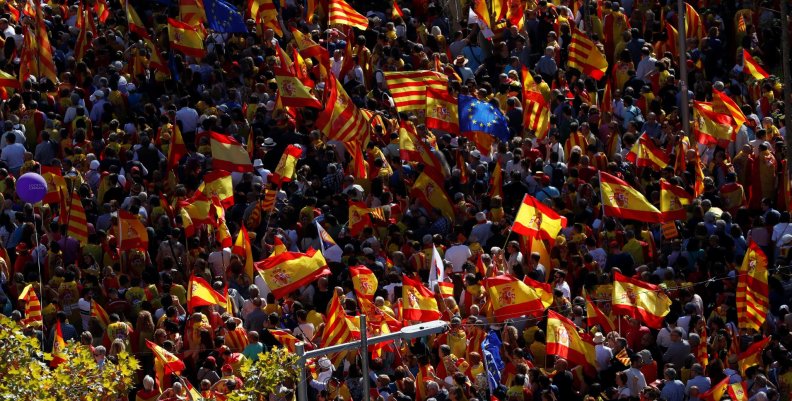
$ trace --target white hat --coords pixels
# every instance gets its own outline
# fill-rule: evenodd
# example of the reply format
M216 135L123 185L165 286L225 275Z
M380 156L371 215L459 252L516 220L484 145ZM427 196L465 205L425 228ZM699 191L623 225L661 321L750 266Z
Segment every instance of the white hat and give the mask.
M265 108L268 111L273 111L275 107L275 102L271 100L267 102Z
M326 357L322 357L318 360L317 364L320 368L334 370L334 367L331 361Z
M98 170L100 166L100 162L98 160L94 160L90 162L90 169L93 170Z
M472 150L474 151L470 152L470 155L476 158L480 158L481 156L481 155L480 151L476 150Z
M480 222L486 221L486 216L484 212L477 212L475 216L476 220Z
M128 83L126 87L127 91L135 91L136 89L136 85L133 83Z
M596 332L593 338L593 342L596 344L601 344L605 341L605 337L604 336L601 332Z
M104 97L104 92L101 90L96 90L90 97L90 98L93 102L93 100L99 99Z

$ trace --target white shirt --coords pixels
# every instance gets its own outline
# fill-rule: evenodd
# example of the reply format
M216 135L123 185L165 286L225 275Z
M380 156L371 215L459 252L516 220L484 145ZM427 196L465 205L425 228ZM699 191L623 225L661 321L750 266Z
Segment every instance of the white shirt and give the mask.
M338 79L343 65L343 57L340 57L337 61L334 57L331 61L331 73Z
M627 381L626 385L630 388L630 395L633 397L637 397L641 394L639 393L647 386L644 374L637 368L631 367L624 372L627 374Z
M78 305L80 312L82 323L82 330L89 330L90 313L91 307L91 302L84 299L83 297L78 300Z
M597 369L600 371L604 371L610 367L610 360L612 359L613 355L612 349L602 344L596 344L595 347L595 352L597 364Z
M447 249L445 253L445 259L451 262L453 268L453 272L457 273L462 272L464 263L472 256L472 253L467 245L459 244L460 245L455 245Z
M571 299L571 291L569 286L567 282L566 281L562 281L562 282L555 285L554 289L560 290L563 294L564 298Z
M211 253L208 257L207 261L210 265L215 276L223 276L226 268L230 262L230 259L232 255L230 248L222 248L222 251L215 251Z

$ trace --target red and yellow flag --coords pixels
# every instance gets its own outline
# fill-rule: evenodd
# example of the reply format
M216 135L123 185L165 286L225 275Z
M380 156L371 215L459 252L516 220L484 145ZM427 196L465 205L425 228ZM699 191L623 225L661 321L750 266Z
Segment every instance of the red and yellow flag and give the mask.
M672 184L664 180L661 180L660 205L660 209L663 215L663 221L682 220L687 220L687 215L686 206L690 205L694 199L693 195L689 194L682 188Z
M548 314L546 334L546 350L548 355L555 355L560 358L563 358L574 364L580 365L586 368L596 368L596 354L594 344L582 339L577 331L577 326L571 321L562 315L552 310L548 310Z
M247 229L243 224L240 229L232 249L233 253L245 258L245 264L244 271L252 281L254 278L255 271L253 258L252 249Z
M566 217L561 216L554 210L527 193L524 197L513 224L512 229L515 233L530 237L537 237L543 239L554 240L560 231L567 226L567 221Z
M266 29L268 28L273 30L275 34L281 37L284 35L281 26L279 19L278 21L279 12L272 0L250 0L248 8L251 18L253 18L256 24L261 24Z
M307 253L293 252L283 252L277 255L273 255L262 261L254 263L256 268L269 287L275 298L281 298L320 277L330 274L326 261L320 252L310 248Z
M426 120L425 124L428 129L437 129L454 134L459 134L459 124L458 105L457 100L446 90L441 90L431 86L426 86Z
M638 167L649 167L656 171L663 169L669 164L669 155L655 144L647 135L640 135L638 142L633 145L626 157L626 160L634 164Z
M589 326L600 325L604 335L613 331L617 331L617 326L612 319L605 314L595 303L594 301L587 297L586 304L587 320Z
M440 319L441 315L438 309L438 305L434 293L428 289L418 280L411 279L404 274L402 285L403 309L402 319L412 321L426 322Z
M686 9L685 21L685 25L686 37L690 38L694 37L699 39L699 41L703 39L706 34L706 30L703 24L703 22L700 16L693 6L689 3L685 3Z
M357 201L349 201L349 221L348 225L350 234L354 237L360 234L365 227L369 227L372 225L371 218L369 214L371 211L363 202Z
M234 205L234 200L233 183L231 173L223 170L212 170L204 175L203 182L198 186L198 191L202 193L208 198L217 197L223 207L228 208Z
M316 124L329 139L336 140L344 143L353 142L363 142L364 138L369 134L369 124L362 112L354 103L335 77L330 76L325 82L325 92L327 96L324 110L317 117Z
M471 9L481 22L491 29L494 29L494 26L492 25L490 11L486 0L473 0L473 4Z
M612 112L613 106L613 102L611 84L611 78L606 80L602 98L600 102L600 109L601 113Z
M427 172L423 171L415 181L410 191L410 195L420 200L427 209L437 209L443 215L452 221L454 220L454 211L453 206L445 190L443 179Z
M552 286L548 283L541 282L534 280L527 275L523 279L523 283L534 290L537 294L541 300L542 304L547 306L552 305L554 299L553 296L553 290Z
M736 132L747 120L747 118L734 100L725 93L713 88L712 110L717 113L730 115L733 120L733 127Z
M771 337L767 337L762 340L751 344L746 350L738 355L740 373L744 376L747 369L753 366L762 365L762 353L764 349L770 343Z
M403 160L417 163L424 164L425 168L436 171L441 171L441 163L437 157L431 151L428 145L419 138L414 124L411 121L405 120L400 121L399 136L399 148L400 156Z
M768 258L756 243L752 241L749 245L741 266L737 271L738 275L738 281L736 293L736 300L738 319L738 328L743 329L751 329L759 331L764 323L769 309L768 264Z
M492 197L498 196L503 197L503 183L502 168L499 160L498 160L494 169L491 176L490 185L489 195Z
M214 168L221 169L232 172L253 172L253 167L249 156L243 145L231 137L226 135L215 132L210 132L210 139L212 158L212 164Z
M729 114L721 113L714 111L712 104L705 102L693 101L694 119L693 130L699 143L707 145L720 143L727 144L735 139L736 133L734 129L734 121Z
M743 52L743 73L752 77L757 80L761 80L769 77L769 75L753 58L748 51L744 49Z
M68 192L68 188L65 179L62 175L61 169L59 167L49 166L43 166L42 164L41 169L42 177L47 181L47 193L41 203L57 203L61 201L61 195Z
M374 299L374 295L378 287L378 280L372 271L365 266L361 265L356 266L350 266L349 271L353 285L354 290L357 297L372 300Z
M198 307L210 305L218 305L224 308L227 306L227 301L226 297L218 292L204 279L196 276L191 276L188 283L187 294L187 302L188 310L191 311Z
M274 68L276 82L280 99L282 105L288 107L308 107L318 109L322 109L323 105L310 91L310 90L298 77L294 67L294 63L280 47L276 47L276 51L279 59L279 65Z
M667 49L671 52L673 56L677 57L679 56L678 49L679 38L677 29L667 21L665 23L665 28L667 36L666 43Z
M284 330L274 329L268 329L269 333L274 337L277 342L281 344L285 349L292 353L296 352L296 344L302 340L295 337L290 333ZM309 338L305 340L310 340Z
M179 0L178 4L179 6L179 12L180 20L191 26L196 27L206 24L207 20L206 18L204 5L202 0Z
M275 205L278 191L274 189L266 188L265 192L261 207L263 211L267 212L271 212L275 209Z
M403 18L404 14L401 8L398 4L396 0L392 0L392 12L391 17L394 18L398 16L399 17Z
M303 152L301 147L298 145L292 144L287 146L272 176L269 180L276 184L281 186L285 183L292 181L295 174L297 163Z
M532 131L537 139L543 139L549 131L550 113L550 109L546 101L540 92L532 91L523 91L523 98L524 102L523 107L523 119L525 128Z
M620 313L643 321L648 327L658 329L662 327L664 318L670 311L670 307L672 302L659 286L625 276L615 271L614 276L612 307L613 313Z
M104 309L103 307L94 300L92 300L91 303L90 316L96 318L100 326L104 329L111 323L108 313Z
M444 74L427 70L419 70L417 71L402 71L384 72L385 83L390 92L396 107L399 112L404 112L425 109L427 104L427 88L432 88L441 91L447 91L447 78Z
M698 398L703 401L720 401L721 399L727 391L729 386L730 378L728 376L716 384L715 384L707 391L703 393L699 394Z
M332 299L326 310L325 327L321 337L321 345L325 347L352 341L360 337L360 330L351 319L347 316L339 298L338 293L334 291ZM332 361L335 366L339 365L349 351L331 354L327 357Z
M79 241L81 245L85 246L88 242L87 220L85 210L83 206L82 201L78 193L74 191L71 197L68 222L67 235Z
M176 20L172 18L168 18L168 35L171 49L177 50L188 56L199 58L206 56L206 51L204 45L204 34L194 27L189 24Z
M165 374L178 374L186 368L186 367L183 361L175 355L153 342L146 340L146 346L151 350L155 357L155 359L161 363Z
M368 19L364 16L356 11L353 7L343 0L330 0L329 9L329 24L332 25L336 24L349 26L357 28L361 30L366 30L368 26Z
M26 302L24 311L25 317L21 320L22 325L42 326L43 320L41 310L41 304L32 284L28 284L19 295L18 300Z
M600 180L601 194L605 215L625 219L630 219L645 222L655 223L662 221L662 213L649 202L639 191L632 187L624 181L616 177L600 171Z
M173 125L173 131L170 144L168 148L167 163L168 170L174 170L179 164L182 157L187 154L187 149L182 136L178 123L174 122Z
M148 233L145 226L142 224L137 215L134 215L122 209L118 211L119 226L119 241L118 246L120 250L129 250L138 249L144 251L148 250Z
M536 317L541 316L546 308L550 306L553 302L545 303L548 299L543 299L534 289L515 277L510 275L499 275L501 276L491 277L486 279L484 284L487 289L497 322L502 322L508 319L513 319L524 315Z
M592 40L587 37L586 34L573 27L572 28L572 38L569 47L569 54L567 63L568 67L577 69L583 73L597 80L601 79L608 67L608 63L604 56L598 49Z
M67 356L65 352L66 347L66 343L63 337L62 328L60 320L56 320L54 331L54 335L51 355L52 359L49 364L51 368L55 368L59 365L67 360Z
M53 53L49 38L49 31L43 15L42 7L40 4L36 6L36 12L34 24L27 28L24 37L25 44L22 51L20 65L20 79L24 81L32 75L38 79L46 78L52 83L58 82L55 63L54 62Z

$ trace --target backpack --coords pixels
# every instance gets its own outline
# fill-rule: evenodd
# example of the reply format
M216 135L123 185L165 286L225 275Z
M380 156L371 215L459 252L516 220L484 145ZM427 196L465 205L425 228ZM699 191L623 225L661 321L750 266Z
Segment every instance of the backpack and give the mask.
M562 163L558 162L553 165L551 180L551 185L560 191L563 186L565 182L565 177L563 169L561 168L561 164Z

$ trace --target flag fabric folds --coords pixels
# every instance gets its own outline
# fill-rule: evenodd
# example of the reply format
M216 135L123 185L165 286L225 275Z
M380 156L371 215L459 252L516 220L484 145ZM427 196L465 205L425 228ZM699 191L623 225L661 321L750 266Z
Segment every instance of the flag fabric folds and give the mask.
M323 347L349 342L359 337L359 331L347 316L342 306L337 292L333 291L333 296L326 310L325 328L321 337L321 343ZM340 353L330 354L328 357L337 367L346 355L346 351Z
M567 226L567 221L566 217L561 216L551 208L527 193L524 197L513 224L512 230L519 234L530 237L536 237L549 240L554 240L560 231Z
M210 141L212 157L212 164L214 168L221 169L232 172L253 172L253 167L249 155L243 145L231 137L226 135L215 132L210 132Z
M206 14L204 8L203 0L179 0L179 15L181 21L191 26L196 27L206 23Z
M630 150L625 159L639 167L649 167L656 171L665 168L669 163L669 155L660 148L646 135L641 135L637 141Z
M290 144L284 151L278 164L272 176L267 180L271 180L274 183L282 186L283 184L291 181L295 174L297 163L303 152L302 148L298 145Z
M166 375L172 373L177 374L186 369L186 367L183 361L175 355L156 344L156 343L146 340L146 345L152 352L157 360L161 362Z
M57 203L61 201L62 195L68 192L68 188L65 179L62 175L61 169L59 167L47 166L41 165L41 174L47 183L47 193L42 200L42 203ZM62 210L61 212L66 212Z
M281 298L322 276L330 274L325 260L320 251L309 249L307 253L291 252L283 252L277 255L271 256L264 260L254 264L256 268L269 287L275 298Z
M698 398L703 401L720 401L722 397L726 394L730 381L730 377L727 377L722 380L716 384L713 384L711 388L707 391L699 394Z
M427 144L422 140L418 136L415 125L410 121L401 121L399 131L399 147L400 157L407 161L421 163L430 170L439 171L443 168L438 158L431 150Z
M415 197L420 200L427 209L436 209L447 218L453 221L454 217L454 211L453 206L445 190L442 178L424 171L419 176L414 182L410 192L411 196Z
M369 134L369 126L365 117L346 92L335 77L331 76L325 82L326 101L324 110L318 116L316 122L316 126L321 128L322 132L331 140L336 140L346 144L352 142L362 142L364 137Z
M357 201L349 201L349 220L348 225L350 233L353 237L359 235L365 227L370 227L372 223L370 214L371 210L363 202Z
M173 130L171 138L171 142L168 148L167 163L168 169L172 171L178 166L182 157L187 154L187 149L180 129L177 123L173 122Z
M687 212L686 207L692 203L694 197L683 189L664 180L661 180L660 203L660 209L662 213L664 221L681 220L687 220Z
M432 255L430 266L429 278L428 282L430 288L433 292L436 286L442 298L446 298L453 297L453 283L445 281L445 270L443 261L436 247L433 244Z
M753 58L748 51L744 49L743 52L743 73L752 77L757 80L761 80L769 77L769 75Z
M734 130L736 131L747 121L747 117L744 114L741 109L732 98L727 95L726 93L713 88L712 91L713 95L712 106L713 111L720 114L727 114L732 117Z
M79 241L82 246L88 244L88 236L86 212L83 206L81 198L75 190L72 194L69 211L67 235Z
M315 222L320 242L322 254L328 262L341 262L343 253L343 251L340 247L318 221Z
M287 350L292 353L296 352L296 344L301 341L290 333L284 330L276 329L268 329L269 332L281 346Z
M366 17L359 13L350 5L344 0L329 0L329 25L344 25L360 29L361 30L366 30L368 26L368 20Z
M736 302L738 318L738 328L743 329L752 329L759 332L766 319L766 314L769 309L768 264L768 258L757 244L751 240L741 266L737 271L738 275L738 281L736 293Z
M543 95L537 91L527 91L523 88L523 120L525 128L533 131L536 138L543 139L549 131L550 113L550 109Z
M217 197L223 207L228 208L234 205L233 183L231 174L227 171L221 170L212 170L204 175L203 182L198 186L198 191L202 193L208 198Z
M215 290L213 288L207 281L200 277L195 276L191 276L188 283L187 294L187 305L189 311L194 311L197 307L212 305L218 305L224 308L226 307L227 303L226 297Z
M597 80L601 79L608 68L608 63L603 54L601 53L592 40L587 37L586 34L577 29L572 26L572 38L569 47L569 54L567 64L568 67L578 69L584 74L589 76Z
M248 33L244 18L241 13L237 10L235 6L223 0L203 0L205 13L207 22L207 27L215 32L224 33Z
M701 40L706 36L706 30L703 24L703 22L700 16L694 7L689 3L685 3L686 10L685 19L685 26L686 38L694 37Z
M63 335L62 328L60 320L56 320L54 327L54 332L51 356L52 356L52 360L50 360L50 367L55 368L62 363L67 361L67 355L65 354L66 344Z
M105 330L111 322L108 314L101 305L94 300L92 300L91 303L90 316L96 319L100 326Z
M179 51L186 55L199 58L205 56L206 52L203 41L205 36L196 28L186 23L178 21L168 17L168 35L171 48Z
M553 289L551 284L537 281L532 279L527 274L523 279L523 283L535 291L539 297L543 305L546 306L552 305L553 301Z
M769 343L772 337L766 337L760 341L752 343L746 350L738 355L740 373L743 375L748 368L762 364L762 353Z
M119 229L119 241L118 246L120 250L128 250L137 249L145 252L148 248L148 233L146 228L139 219L137 215L134 215L122 209L118 211Z
M585 367L596 367L596 356L594 344L582 339L574 323L562 315L550 309L548 313L546 336L546 350L548 355L555 355L558 357L566 359L570 362Z
M442 91L447 91L447 77L443 74L432 71L424 70L417 71L383 72L386 85L391 94L394 104L399 112L404 112L425 109L427 102L426 98L427 92L427 88L431 88Z
M586 303L586 307L587 319L589 327L596 325L600 325L604 333L609 333L617 330L617 326L610 317L607 316L595 303L591 298L587 298Z
M24 313L25 311L25 317L21 320L22 325L26 325L39 326L43 324L43 321L40 301L34 289L32 284L27 284L19 295L18 300L25 302Z
M705 145L723 143L735 140L736 132L733 127L735 121L727 114L721 113L714 111L711 103L693 101L693 124L692 128L698 142Z
M459 120L457 100L445 90L437 89L427 85L426 100L426 127L430 129L437 129L451 133L459 133Z
M499 276L487 278L484 284L490 297L495 317L498 322L502 322L508 319L513 319L525 315L535 317L539 317L550 304L545 304L540 296L535 290L513 276L509 275L501 275Z
M255 279L254 275L255 273L254 262L252 252L252 248L248 232L246 227L242 225L237 235L232 251L233 253L245 258L244 271L251 281Z
M623 314L642 321L650 328L660 329L663 325L664 317L669 313L672 302L659 286L622 275L621 273L615 272L614 277L612 303L612 310L614 313Z
M359 265L357 266L350 266L349 271L353 285L353 288L357 297L361 298L365 298L373 301L375 292L376 292L378 285L378 280L372 271L363 265Z
M501 380L501 372L506 367L500 355L500 351L502 343L496 332L490 329L481 344L481 350L490 391L492 394L499 387Z
M625 219L630 219L645 222L653 223L662 221L662 213L650 203L639 191L632 187L624 181L616 177L600 171L600 186L605 215Z
M506 119L501 110L490 103L481 101L471 96L463 95L459 95L458 102L460 131L462 135L475 142L478 148L484 153L489 154L491 150L486 146L481 145L487 142L492 143L492 139L485 136L497 138L503 142L510 140L510 135ZM481 138L482 133L485 137Z
M411 279L404 274L402 284L403 310L402 319L405 320L425 322L432 321L440 319L441 315L438 309L438 305L433 292L428 289L418 280Z

